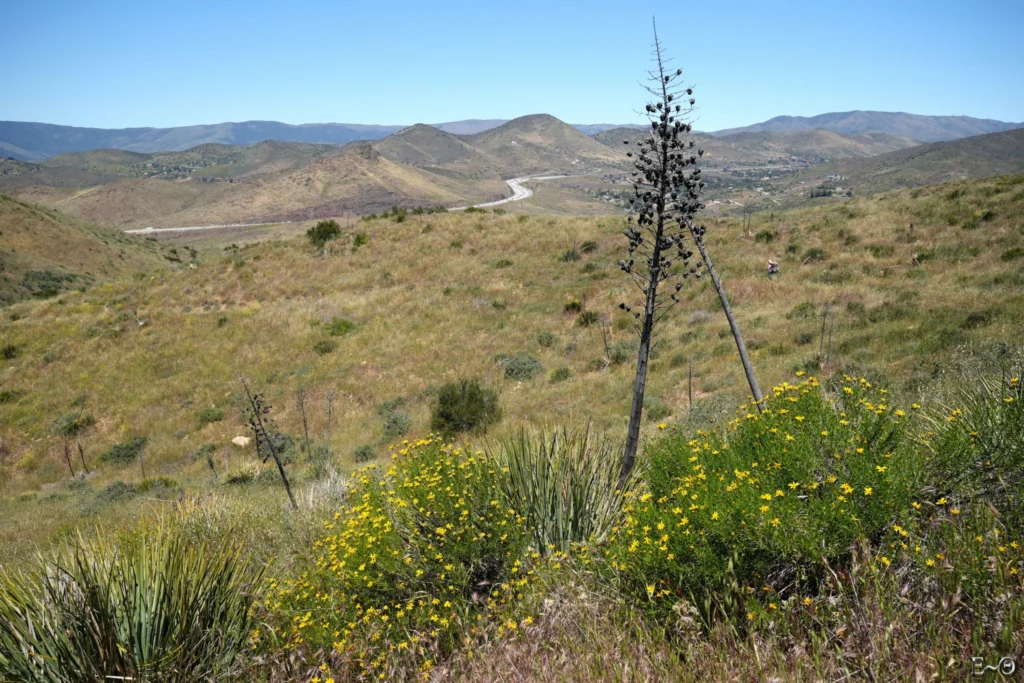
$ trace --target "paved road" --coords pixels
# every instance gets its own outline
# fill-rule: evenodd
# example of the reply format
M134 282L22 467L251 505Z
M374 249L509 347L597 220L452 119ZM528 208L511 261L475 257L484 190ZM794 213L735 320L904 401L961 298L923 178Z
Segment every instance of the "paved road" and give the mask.
M557 179L571 177L577 177L591 174L578 174L574 175L558 175L523 177L510 179L505 181L513 193L510 197L490 202L473 205L473 208L485 208L499 205L528 198L533 195L533 191L527 187L523 187L521 183L528 181L538 180ZM471 207L466 206L450 208L449 211L461 211ZM600 172L600 170L594 172Z
M232 224L212 225L170 228L155 228L149 227L142 229L126 230L125 232L131 234L152 234L164 232L170 232L191 231L224 228L233 228L250 227L268 225L277 225L294 221L277 221L272 222L241 224Z

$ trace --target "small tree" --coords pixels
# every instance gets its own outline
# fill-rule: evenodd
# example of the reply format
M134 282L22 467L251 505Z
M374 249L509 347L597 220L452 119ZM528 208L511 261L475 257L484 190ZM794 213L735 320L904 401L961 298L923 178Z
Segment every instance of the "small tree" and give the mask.
M319 221L316 225L308 230L306 234L312 245L319 251L323 250L328 242L339 238L341 234L341 230L339 225L334 219Z
M717 275L710 266L703 240L704 226L696 227L693 220L703 207L699 197L705 185L696 162L704 153L687 134L692 132L692 124L685 121L694 110L693 88L678 84L682 69L669 70L654 27L654 58L657 68L648 72L650 85L644 87L655 100L644 107L650 122L650 134L638 141L633 172L634 197L630 199L629 224L624 233L628 241L628 258L620 261L620 268L633 278L643 296L642 310L635 311L625 303L619 304L622 309L633 314L640 341L627 437L622 459L621 485L634 466L644 401L649 357L657 325L679 299L678 293L690 277L700 278L702 269L707 268L720 295L746 366L746 352ZM700 250L700 259L692 262L693 253L687 246L691 242ZM759 388L754 395L760 401Z
M240 377L249 405L245 412L247 422L255 437L256 453L266 452L268 455L264 457L264 463L269 456L274 460L288 495L293 510L297 508L297 504L287 477L281 457L276 444L276 435L272 430L272 421L269 415L271 407L265 403L261 394L252 394L243 377Z

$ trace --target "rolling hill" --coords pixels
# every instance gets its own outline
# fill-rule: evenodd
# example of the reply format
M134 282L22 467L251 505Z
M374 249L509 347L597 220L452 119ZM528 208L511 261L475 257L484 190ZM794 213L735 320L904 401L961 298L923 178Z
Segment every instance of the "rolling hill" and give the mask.
M847 134L882 133L924 142L946 141L1024 127L1024 123L1012 123L966 116L927 116L896 112L853 111L837 113L827 113L811 117L781 116L753 125L716 131L713 135L723 137L741 133L792 133L817 129L824 129Z
M26 298L52 296L59 292L88 285L99 280L166 265L165 257L175 261L177 257L154 242L82 221L5 195L0 196L0 304L9 304Z
M582 173L610 166L623 166L625 159L623 154L611 151L604 145L554 117L546 114L537 114L517 118L496 128L471 136L462 136L463 141L487 155L501 160L508 177L544 173L562 173L571 174Z
M846 134L820 129L792 133L750 132L718 137L704 133L695 133L694 138L699 148L706 150L701 164L708 169L780 167L784 170L794 170L833 159L868 157L918 145L916 141L882 133ZM646 131L626 128L617 128L597 134L592 138L621 154L624 149L623 141L628 139L632 145L648 135Z
M506 185L497 178L466 181L387 160L368 143L359 143L300 167L256 175L232 182L207 183L156 178L133 178L77 190L47 187L32 187L19 194L80 218L122 228L169 227L230 223L273 222L379 211L396 204L406 206L474 203L507 195Z
M795 182L817 180L829 174L842 175L841 186L852 188L857 194L871 194L906 187L914 187L950 181L987 177L1024 171L1024 129L1012 130L908 148L868 158L839 160L800 172L795 177Z

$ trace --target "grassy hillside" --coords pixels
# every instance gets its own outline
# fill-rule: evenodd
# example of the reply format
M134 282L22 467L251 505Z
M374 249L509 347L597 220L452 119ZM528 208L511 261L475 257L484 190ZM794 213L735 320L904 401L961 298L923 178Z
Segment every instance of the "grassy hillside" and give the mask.
M15 305L0 327L3 342L18 349L14 358L0 361L0 388L15 398L0 405L0 424L4 425L3 492L8 495L61 481L67 476L50 428L54 414L82 403L98 420L86 442L98 486L139 473L99 464L94 456L134 436L148 437L147 469L186 481L204 481L205 463L189 458L203 443L212 443L228 468L242 467L247 457L227 443L242 432L239 373L267 394L281 428L296 435L301 428L293 393L301 385L309 390L314 423L322 434L325 393L336 392L333 447L348 468L356 445L385 443L378 405L401 396L415 435L426 433L428 405L439 383L475 375L500 388L506 429L523 422L592 421L599 429L622 429L628 408L631 369L627 360L634 334L616 306L632 293L617 268L621 223L613 218L542 218L470 214L411 216L401 223L383 220L357 223L328 257L317 257L303 239L202 254L197 269L173 268L133 282L100 285L50 301ZM738 219L709 221L710 245L749 343L763 385L779 382L797 369L816 369L824 304L834 312L831 367L887 375L901 394L918 396L949 366L962 345L1015 340L1024 315L1024 237L1019 218L1024 202L1024 175L851 200L845 205L781 214L744 232ZM663 329L649 388L651 415L660 420L688 413L688 358L693 362L695 402L747 393L734 347L712 289L701 280ZM508 359L523 352L537 356L544 370L527 382L504 379ZM607 319L607 348L600 325L581 326L577 313L564 310L570 300ZM782 276L770 282L764 275L768 258L781 262ZM596 244L568 262L563 254L586 241ZM223 420L208 423L200 416L207 408L223 411ZM369 234L369 243L352 249L355 231ZM569 379L552 383L549 373L567 367ZM125 320L133 310L145 324Z
M0 306L35 296L50 296L69 289L83 288L101 280L157 268L166 263L165 257L176 258L174 254L150 241L78 220L4 195L0 196Z

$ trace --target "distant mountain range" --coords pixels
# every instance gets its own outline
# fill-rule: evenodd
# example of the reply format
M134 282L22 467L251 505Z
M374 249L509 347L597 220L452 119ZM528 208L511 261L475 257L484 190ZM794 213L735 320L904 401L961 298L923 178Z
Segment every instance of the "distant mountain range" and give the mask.
M20 160L38 162L61 154L99 149L117 149L145 153L187 150L202 144L212 143L247 145L268 140L342 145L355 141L371 141L384 138L407 127L399 125L373 125L333 123L294 125L271 121L253 121L167 128L136 128L114 129L86 128L40 123L1 121L0 126L0 157L9 157ZM435 128L451 133L469 135L498 127L509 121L502 119L470 120L434 124ZM615 124L580 124L577 128L589 135L619 126Z
M743 127L715 131L714 136L725 136L740 133L792 133L820 129L849 134L880 133L912 139L922 143L945 141L1020 128L1024 128L1024 123L1011 123L988 119L981 119L965 116L928 116L894 112L852 111L853 112L828 113L810 117L779 116L765 122Z
M356 141L378 140L403 130L408 126L331 123L294 125L270 121L256 121L164 128L137 128L115 129L83 128L40 123L1 121L0 126L0 155L24 161L38 162L61 154L99 149L117 149L145 153L187 150L206 143L248 145L268 140L341 145ZM924 143L950 140L1024 127L1024 123L1013 123L962 116L925 116L903 113L856 111L807 117L781 116L755 125L718 131L710 134L719 137L743 133L796 133L819 129L852 135L882 134ZM509 121L502 119L470 119L432 125L438 130L459 135L474 135L500 127ZM641 126L626 124L571 124L581 133L592 136L616 128L636 128Z

